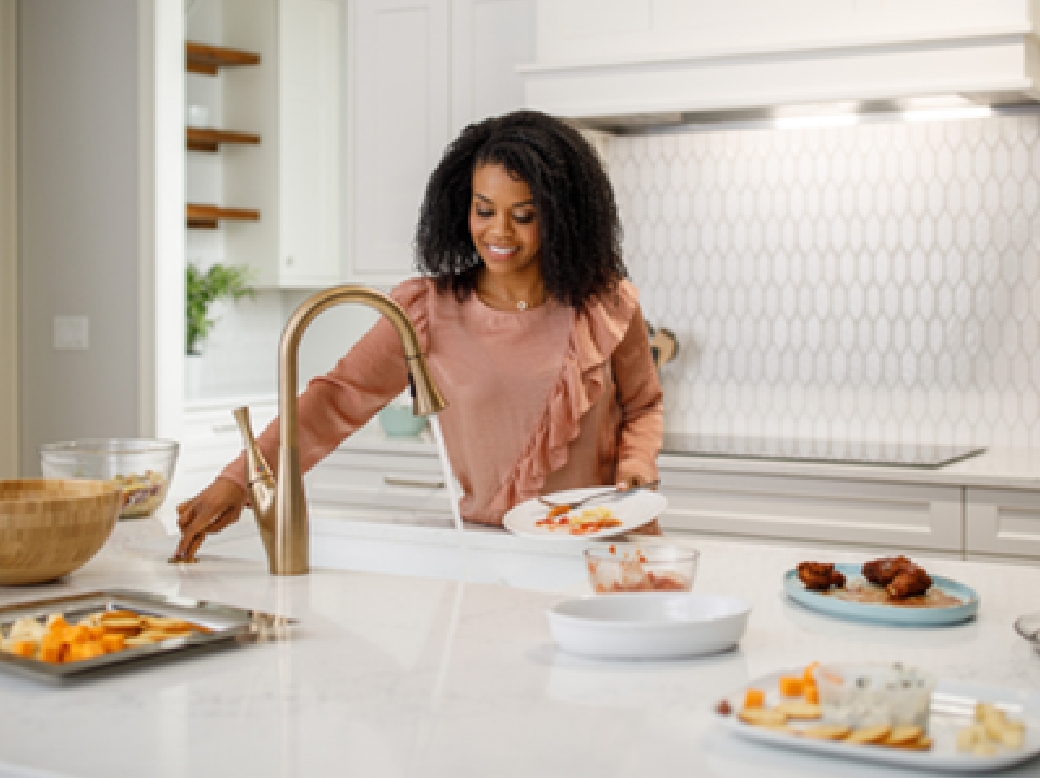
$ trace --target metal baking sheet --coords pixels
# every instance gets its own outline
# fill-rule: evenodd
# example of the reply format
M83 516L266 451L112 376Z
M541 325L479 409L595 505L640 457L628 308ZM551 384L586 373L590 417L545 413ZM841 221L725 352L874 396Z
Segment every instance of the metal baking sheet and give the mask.
M54 684L89 678L213 649L248 643L284 639L289 636L289 628L298 622L294 619L206 601L128 590L113 589L21 603L0 608L0 627L6 635L15 620L28 616L42 619L51 614L62 613L69 622L76 622L90 613L107 610L129 610L143 615L183 619L213 630L208 634L195 633L174 637L159 643L129 648L121 651L75 662L56 664L0 652L0 671Z

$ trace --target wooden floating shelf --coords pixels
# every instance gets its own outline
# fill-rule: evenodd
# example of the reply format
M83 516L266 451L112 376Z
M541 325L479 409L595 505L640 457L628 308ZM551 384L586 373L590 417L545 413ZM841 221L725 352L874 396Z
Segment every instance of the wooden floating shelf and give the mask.
M213 46L188 41L186 45L186 68L188 72L212 76L216 76L220 67L251 65L259 64L261 60L260 55L256 53L225 47Z
M260 144L260 134L246 132L203 128L188 127L186 131L187 149L191 151L210 152L216 152L220 144L224 143L247 144Z
M258 221L260 217L259 209L226 208L207 204L187 204L186 209L187 226L191 228L210 229L216 229L220 220L250 221Z

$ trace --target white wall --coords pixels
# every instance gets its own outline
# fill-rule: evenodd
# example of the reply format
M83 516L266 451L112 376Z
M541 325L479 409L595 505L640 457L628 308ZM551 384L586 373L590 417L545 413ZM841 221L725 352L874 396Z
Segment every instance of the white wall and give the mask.
M19 6L19 51L21 198L20 322L21 370L21 471L28 476L39 472L37 448L43 442L86 436L133 436L139 433L140 404L139 369L139 261L138 8L136 0L22 0ZM51 344L54 315L89 316L89 350L56 352Z
M16 129L17 76L17 0L0 0L0 479L18 476L18 414L17 381L18 373L17 332L17 137Z

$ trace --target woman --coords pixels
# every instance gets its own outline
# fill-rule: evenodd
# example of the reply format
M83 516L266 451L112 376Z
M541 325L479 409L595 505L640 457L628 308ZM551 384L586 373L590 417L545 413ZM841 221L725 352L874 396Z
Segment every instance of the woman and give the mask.
M620 256L620 226L611 185L595 151L575 129L545 114L525 110L468 126L447 150L428 183L416 232L420 276L398 285L391 294L413 320L434 379L449 405L439 416L452 468L463 490L459 510L466 521L500 526L505 511L529 498L567 488L616 483L625 488L654 481L663 428L662 397L637 296ZM381 319L326 375L313 380L299 399L300 466L308 470L407 386L407 374L401 344L389 323ZM182 537L174 558L189 558L202 538L236 521L246 502L244 457L238 457L207 489L177 507ZM268 462L277 462L278 428L274 421L257 440Z

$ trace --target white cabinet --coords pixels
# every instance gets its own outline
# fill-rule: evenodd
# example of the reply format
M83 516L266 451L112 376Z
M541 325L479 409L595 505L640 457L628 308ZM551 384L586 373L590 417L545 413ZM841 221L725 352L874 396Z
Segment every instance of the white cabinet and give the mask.
M469 123L522 108L524 104L524 81L515 67L533 62L535 54L535 0L453 0L451 8L451 108L452 135L456 135Z
M440 463L433 446L423 447L415 443L396 451L377 446L366 448L363 443L354 443L349 447L338 448L306 475L306 488L309 504L317 509L346 507L372 509L375 521L379 511L395 510L449 515L450 504Z
M1040 491L973 488L966 488L965 494L966 550L968 554L988 554L1011 555L1021 557L1040 557Z
M411 274L413 263L413 239L418 211L427 178L449 139L449 0L362 0L350 4L350 60L348 66L351 81L349 158L350 200L348 263L350 277L362 283L390 284Z
M661 521L664 529L730 535L891 547L895 549L921 549L960 552L962 548L961 488L957 486L867 482L692 471L661 468L661 490L669 499L669 506Z
M451 139L470 121L523 107L523 84L513 68L534 58L534 0L360 0L348 4L348 177L346 264L349 279L361 283L391 285L414 273L414 231L427 180Z
M246 68L229 68L224 71L223 110L225 126L259 131L261 142L258 147L224 150L224 201L231 203L247 203L260 210L260 222L225 226L225 254L228 262L246 264L254 269L253 284L262 287L323 287L340 282L343 277L340 246L341 190L341 63L344 7L340 0L223 0L223 40L228 46L260 52L261 64Z

